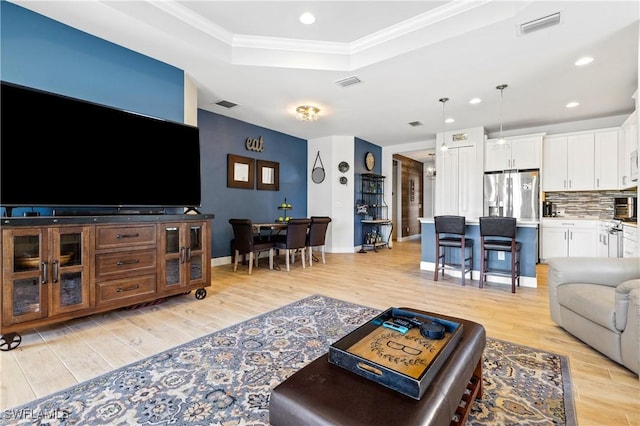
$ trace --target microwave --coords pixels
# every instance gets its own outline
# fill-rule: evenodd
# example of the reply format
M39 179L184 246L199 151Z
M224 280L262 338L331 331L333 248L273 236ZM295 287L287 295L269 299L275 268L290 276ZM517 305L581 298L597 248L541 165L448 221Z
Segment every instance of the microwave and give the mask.
M614 218L620 220L626 220L637 217L637 197L618 197L614 198Z

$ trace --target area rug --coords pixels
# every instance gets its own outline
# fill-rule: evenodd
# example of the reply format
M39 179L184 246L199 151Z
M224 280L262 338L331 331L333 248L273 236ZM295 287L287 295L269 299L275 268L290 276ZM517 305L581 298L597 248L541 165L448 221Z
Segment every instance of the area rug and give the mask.
M329 345L378 314L378 310L319 295L315 295L147 358L51 395L2 413L6 424L128 425L269 425L268 410L271 390L295 372L327 351ZM475 402L467 422L471 425L571 425L576 424L567 357L499 340L488 338L483 361L483 400Z

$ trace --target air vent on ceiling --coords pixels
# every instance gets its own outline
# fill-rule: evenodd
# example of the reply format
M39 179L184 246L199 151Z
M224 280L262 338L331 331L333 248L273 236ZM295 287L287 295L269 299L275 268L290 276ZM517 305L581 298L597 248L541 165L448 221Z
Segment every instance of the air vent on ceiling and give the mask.
M424 124L419 121L412 121L414 122L409 122L408 124L413 127L421 126Z
M561 19L560 11L553 14L521 24L519 27L519 31L520 35L525 35L535 31L559 24Z
M222 101L215 102L215 104L225 108L232 108L238 105L234 103L229 101L224 100L220 100Z
M356 84L361 83L361 80L355 76L351 76L340 80L335 81L335 83L342 87L348 87L348 86Z

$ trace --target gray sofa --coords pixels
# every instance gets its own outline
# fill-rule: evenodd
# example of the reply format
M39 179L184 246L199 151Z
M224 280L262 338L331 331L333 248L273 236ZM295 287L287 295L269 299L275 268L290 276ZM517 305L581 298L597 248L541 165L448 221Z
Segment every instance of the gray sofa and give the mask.
M549 259L548 286L551 319L570 333L613 360L623 365L635 373L640 375L640 258L604 258L569 257Z

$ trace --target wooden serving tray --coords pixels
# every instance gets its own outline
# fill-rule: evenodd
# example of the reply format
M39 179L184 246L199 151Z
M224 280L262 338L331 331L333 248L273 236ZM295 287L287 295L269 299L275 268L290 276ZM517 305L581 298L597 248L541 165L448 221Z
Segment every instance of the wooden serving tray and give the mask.
M462 335L462 324L433 316L429 316L406 308L390 308L378 316L331 345L329 349L329 362L416 399L420 398L449 355L455 348ZM412 317L422 321L434 321L444 326L445 334L443 339L432 339L422 336L418 327L411 328L408 332L404 333L384 327L382 324L400 311L404 314L410 313Z

